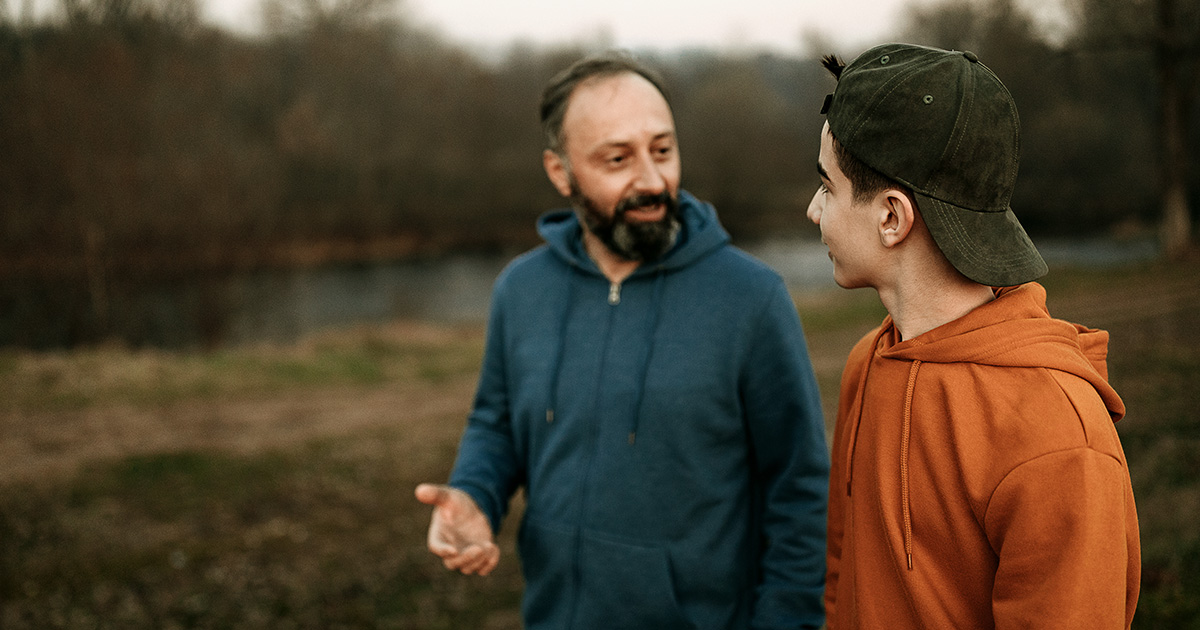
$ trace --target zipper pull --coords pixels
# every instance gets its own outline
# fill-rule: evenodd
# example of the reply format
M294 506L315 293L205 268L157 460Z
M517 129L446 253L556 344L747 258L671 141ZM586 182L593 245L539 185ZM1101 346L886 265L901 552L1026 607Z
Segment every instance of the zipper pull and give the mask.
M614 306L619 304L621 299L620 294L621 284L614 282L610 284L610 288L608 296L608 303Z

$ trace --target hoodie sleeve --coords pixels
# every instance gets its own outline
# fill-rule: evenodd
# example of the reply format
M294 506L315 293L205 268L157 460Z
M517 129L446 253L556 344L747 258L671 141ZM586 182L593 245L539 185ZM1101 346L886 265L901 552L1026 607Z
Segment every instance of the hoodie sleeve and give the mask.
M989 540L998 557L992 604L996 628L1129 628L1135 610L1140 584L1140 551L1138 523L1127 463L1108 409L1086 380L1056 371L1055 382L1066 396L1061 404L1045 404L1038 413L1064 420L1063 424L1081 429L1082 445L1050 451L1031 458L1008 472L994 489L983 523Z
M825 567L825 522L828 486L829 460L819 395L801 326L790 296L780 280L762 313L743 374L742 387L748 432L754 459L757 518L762 546L757 603L752 623L754 629L820 627L824 618L822 601Z
M509 500L522 480L523 475L512 432L506 371L504 322L502 297L504 283L501 277L493 294L485 351L476 395L450 479L450 485L469 493L488 518L494 532L498 532L509 505Z
M1087 381L1057 372L1055 380L1066 396L1065 404L1044 406L1041 413L1075 421L1067 423L1082 429L1083 445L1050 451L1021 463L1002 478L989 501L984 521L987 536L998 557L992 603L996 628L1129 628L1135 608L1140 584L1140 550L1137 518L1126 460L1108 411Z
M993 596L995 628L1128 628L1136 604L1137 576L1128 574L1139 563L1130 561L1130 554L1136 554L1137 522L1130 523L1132 494L1128 491L1127 474L1121 461L1086 447L1051 453L1024 464L1008 475L989 505L986 523L988 534L999 556Z

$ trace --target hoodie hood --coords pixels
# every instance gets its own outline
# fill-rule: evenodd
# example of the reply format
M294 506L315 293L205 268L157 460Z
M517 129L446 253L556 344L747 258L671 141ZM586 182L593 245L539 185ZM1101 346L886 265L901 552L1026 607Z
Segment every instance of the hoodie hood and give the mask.
M899 333L889 315L875 332L870 348L879 359L907 362L907 382L903 391L900 424L899 473L901 535L908 569L912 571L914 549L909 477L910 439L913 423L913 404L918 395L918 377L922 370L940 365L965 364L1011 368L1030 368L1056 370L1073 375L1087 382L1098 394L1114 423L1125 414L1124 404L1107 380L1106 364L1108 333L1052 318L1046 308L1044 288L1035 282L996 290L996 298L960 318L908 340L898 341ZM865 388L859 388L851 412L853 421L844 461L851 462L844 470L846 488L849 495L854 470L853 462L864 404ZM869 358L861 364L857 382L865 382L872 362Z
M686 191L681 190L679 194L680 219L682 226L677 242L662 258L642 264L633 276L683 268L728 243L731 238L719 223L716 212L712 205L699 200ZM563 208L550 211L541 216L537 223L537 231L553 252L573 267L599 274L599 269L584 251L582 240L582 226L574 209Z
M997 299L978 308L970 314L909 340L903 341L879 351L880 357L926 363L968 363L1004 367L1042 367L1066 372L1088 381L1100 395L1115 421L1123 417L1126 408L1107 380L1107 359L1108 333L1051 317L1045 304L1046 290L1036 282L997 290ZM894 330L890 316L884 321L883 332Z

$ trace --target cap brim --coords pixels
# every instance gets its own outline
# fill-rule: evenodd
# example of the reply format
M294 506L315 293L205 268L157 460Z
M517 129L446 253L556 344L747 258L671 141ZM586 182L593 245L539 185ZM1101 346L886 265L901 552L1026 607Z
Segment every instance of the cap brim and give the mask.
M994 212L979 212L965 209L914 191L923 218L940 250L957 270L971 280L988 286L999 287L1015 286L1038 279L1048 272L1047 265L1010 208Z

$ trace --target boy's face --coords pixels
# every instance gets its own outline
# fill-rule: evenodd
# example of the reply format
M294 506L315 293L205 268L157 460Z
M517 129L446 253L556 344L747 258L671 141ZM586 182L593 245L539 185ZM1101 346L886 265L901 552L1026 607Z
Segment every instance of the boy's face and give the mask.
M822 183L809 205L807 215L820 229L823 243L827 246L834 268L835 281L843 288L857 288L874 286L878 267L878 251L881 247L870 203L856 201L851 184L839 167L833 145L833 139L827 122L822 131L821 146L818 161L818 169Z

